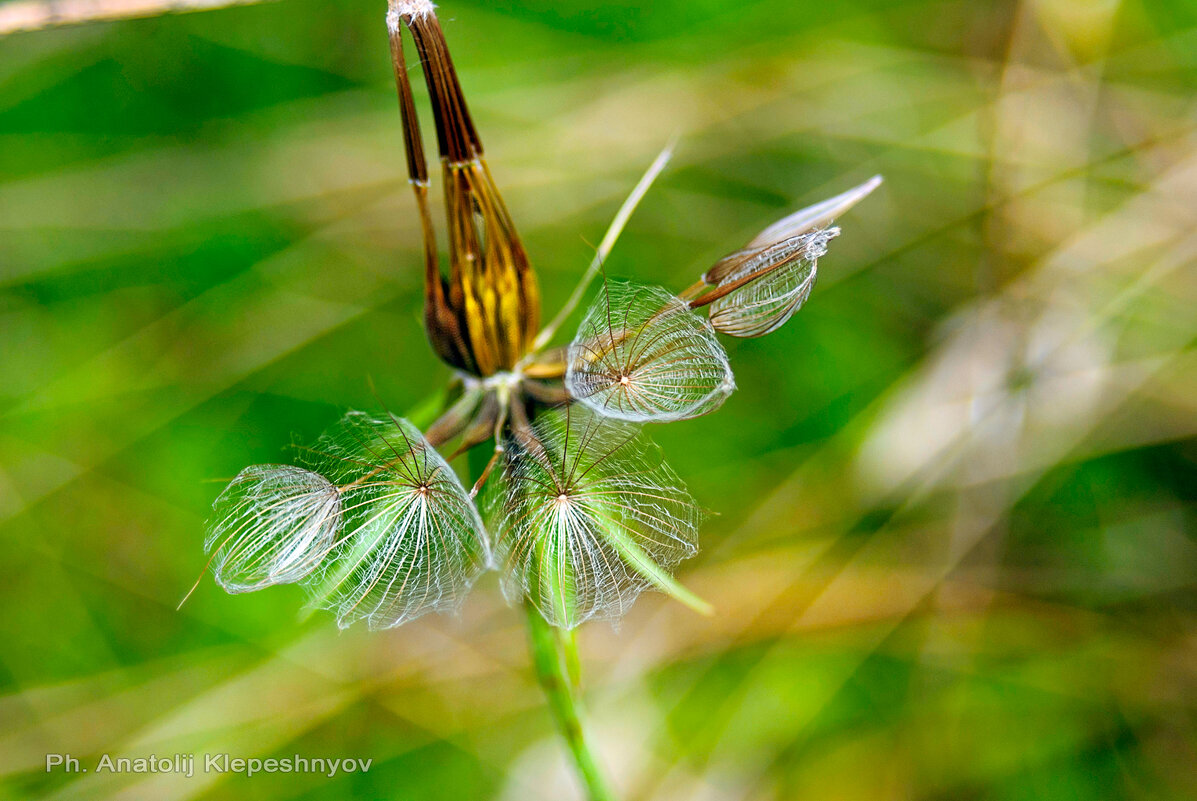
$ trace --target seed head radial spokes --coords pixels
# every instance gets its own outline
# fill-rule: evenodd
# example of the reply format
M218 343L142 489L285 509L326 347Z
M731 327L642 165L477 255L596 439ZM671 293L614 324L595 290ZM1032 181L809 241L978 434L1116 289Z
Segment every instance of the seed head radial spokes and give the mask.
M316 605L334 611L342 629L361 619L372 629L389 628L425 613L457 608L479 574L491 565L491 550L485 528L465 488L446 461L410 422L390 416L378 417L352 411L312 449L308 458L336 478L342 498L346 534L333 547L318 573L306 582Z
M634 425L604 418L577 406L563 410L541 415L508 461L508 491L500 528L499 545L508 597L527 597L551 624L569 629L590 618L618 618L624 614L643 590L655 587L698 609L706 606L669 576L674 566L697 551L697 528L702 516L679 478L664 464L655 448Z
M332 547L340 526L342 513L340 494L329 481L317 473L287 465L255 465L246 468L232 480L214 503L204 547L212 556L210 564L218 583L229 592L248 592L274 585L299 581L311 573Z
M600 414L631 421L668 422L697 416L717 409L736 386L726 354L708 322L691 311L687 304L659 287L609 281L587 313L568 352L565 382L571 396Z

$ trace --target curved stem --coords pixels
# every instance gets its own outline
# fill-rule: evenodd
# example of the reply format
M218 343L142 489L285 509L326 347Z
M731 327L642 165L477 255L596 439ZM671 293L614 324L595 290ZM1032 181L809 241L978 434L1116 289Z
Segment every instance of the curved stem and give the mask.
M586 740L580 716L580 706L572 689L572 680L567 670L560 636L544 619L532 604L525 602L530 649L538 680L546 696L560 732L571 752L579 777L585 786L590 801L614 801L615 797L610 789Z
M530 350L536 354L551 342L557 331L578 305L591 282L597 275L631 215L650 187L671 158L676 139L669 142L646 171L630 194L624 201L601 241L594 258L570 296L553 320L537 335Z

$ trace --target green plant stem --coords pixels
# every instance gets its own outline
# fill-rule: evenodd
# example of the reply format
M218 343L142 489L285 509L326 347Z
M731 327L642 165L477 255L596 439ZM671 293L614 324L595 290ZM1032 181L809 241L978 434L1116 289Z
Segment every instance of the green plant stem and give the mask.
M573 683L565 665L565 656L562 638L544 619L532 604L525 603L530 649L537 676L559 729L571 752L580 778L585 786L590 801L614 801L615 797L609 787L587 742L581 721L580 706L572 688Z
M581 666L575 629L569 629L555 628L558 638L563 657L570 688L576 693L580 689L581 677Z

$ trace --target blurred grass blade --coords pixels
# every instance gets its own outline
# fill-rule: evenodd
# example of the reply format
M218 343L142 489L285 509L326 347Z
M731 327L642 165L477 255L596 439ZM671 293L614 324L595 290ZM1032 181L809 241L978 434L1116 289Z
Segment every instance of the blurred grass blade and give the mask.
M163 14L201 11L266 2L272 2L276 0L72 0L65 2L50 0L10 0L0 4L0 36L23 31L32 31L50 27L132 18L157 16Z

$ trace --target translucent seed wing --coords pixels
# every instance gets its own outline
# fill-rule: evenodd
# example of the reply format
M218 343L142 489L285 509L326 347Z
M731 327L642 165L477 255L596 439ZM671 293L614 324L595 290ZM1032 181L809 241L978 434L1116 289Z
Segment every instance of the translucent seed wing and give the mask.
M572 396L601 415L637 422L666 422L698 416L716 410L736 387L727 356L708 322L691 310L688 305L662 288L609 281L588 311L568 351L565 384Z
M829 240L839 234L838 227L809 232L758 250L744 258L720 280L716 288L744 280L755 273L761 273L760 277L750 280L710 304L709 319L714 329L722 333L739 337L759 337L776 330L797 312L809 297L817 278L817 261L826 251Z
M315 458L324 461L330 471L337 472L342 486L346 534L333 549L320 574L307 583L315 605L334 611L341 629L364 619L372 630L390 628L428 612L456 609L478 576L491 565L491 553L485 528L468 494L453 470L409 421L351 412L315 446Z
M655 587L701 610L706 605L675 583L670 574L675 565L697 552L697 530L702 514L678 477L661 460L655 447L632 425L600 417L578 407L541 416L535 427L536 444L517 451L509 462L507 503L501 526L500 548L504 567L504 589L509 598L527 597L551 624L569 629L589 619L615 619L625 614L642 591Z
M749 249L764 247L827 226L866 197L882 183L882 178L878 175L845 192L795 212L767 227L748 244Z
M312 572L332 547L341 521L340 499L336 488L322 476L302 468L284 465L256 465L244 469L226 488L214 503L204 547L212 555L212 566L217 582L230 593L247 592L273 585L298 581Z
M375 415L360 411L350 411L323 434L313 446L300 448L300 460L303 465L328 477L335 485L340 486L363 480L364 476L378 473L389 466L406 470L412 461L405 456L413 451L422 451L423 436L416 427L406 420L385 414Z

